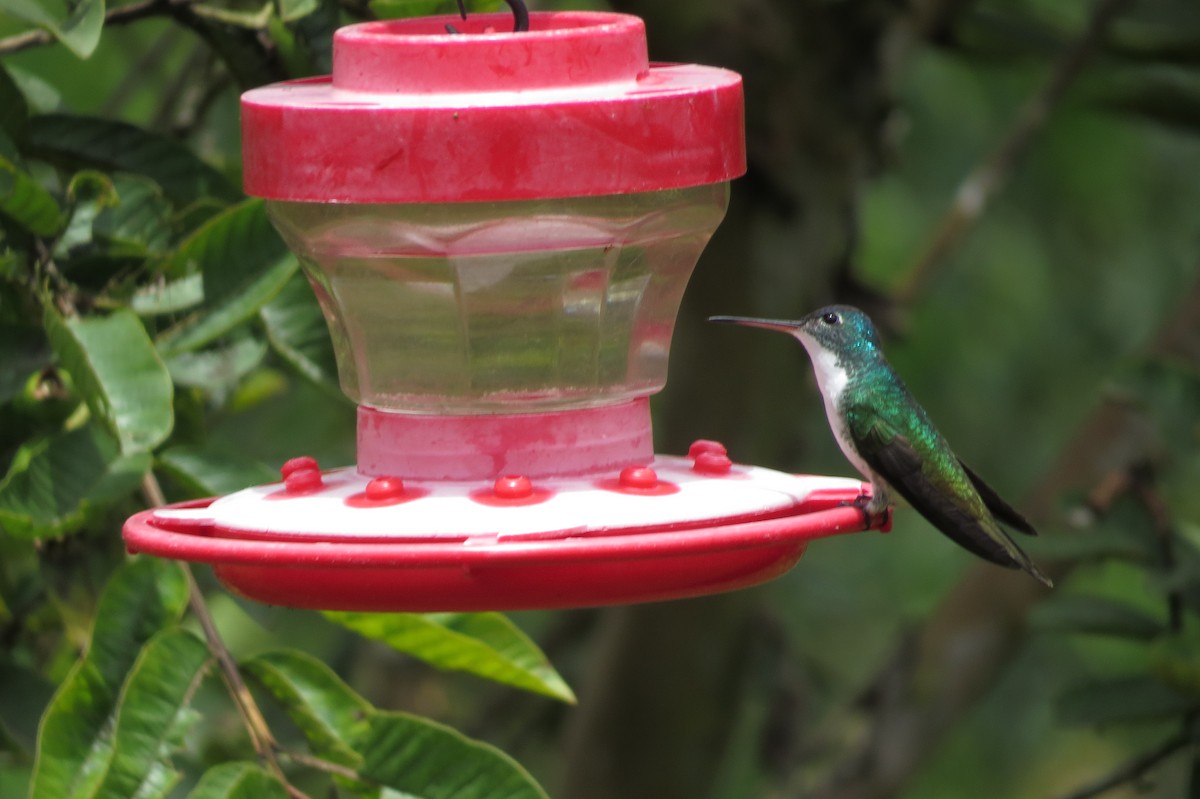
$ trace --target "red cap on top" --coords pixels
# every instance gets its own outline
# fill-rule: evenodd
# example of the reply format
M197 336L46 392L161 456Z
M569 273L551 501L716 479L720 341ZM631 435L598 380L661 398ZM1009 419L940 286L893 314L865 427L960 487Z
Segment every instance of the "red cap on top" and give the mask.
M549 12L531 14L530 31L510 34L511 18L508 14L474 15L464 22L452 16L365 23L342 28L334 35L333 76L277 84L249 91L242 96L244 179L249 194L277 200L373 203L491 201L616 194L688 187L732 179L745 172L742 85L736 72L693 65L652 65L648 62L644 26L638 17L611 13ZM463 33L446 33L448 21Z

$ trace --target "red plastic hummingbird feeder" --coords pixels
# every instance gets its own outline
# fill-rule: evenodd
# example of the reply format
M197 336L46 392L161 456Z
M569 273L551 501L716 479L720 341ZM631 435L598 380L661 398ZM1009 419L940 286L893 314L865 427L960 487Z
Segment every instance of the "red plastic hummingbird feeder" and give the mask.
M285 463L282 482L136 514L123 529L130 550L212 564L219 579L236 592L261 602L309 608L424 611L569 607L660 600L740 588L772 578L796 564L810 539L864 529L863 513L847 505L868 490L859 480L789 474L732 463L720 443L697 441L686 458L654 455L648 397L663 387L675 315L695 261L725 213L729 180L745 172L741 78L730 71L700 66L650 64L642 20L618 13L531 13L529 31L509 34L506 15L409 19L347 26L334 35L333 76L257 88L242 97L246 190L267 200L270 217L304 265L332 332L343 390L358 403L358 466L323 472L309 457Z

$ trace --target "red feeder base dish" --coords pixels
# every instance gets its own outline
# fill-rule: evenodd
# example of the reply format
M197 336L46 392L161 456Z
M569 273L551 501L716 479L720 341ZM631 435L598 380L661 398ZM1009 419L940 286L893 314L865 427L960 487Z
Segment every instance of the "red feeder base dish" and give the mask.
M610 477L528 479L514 474L487 484L408 481L360 476L352 468L319 473L312 463L292 463L285 483L253 488L220 498L144 511L128 520L123 533L130 551L211 564L225 586L247 598L270 604L319 609L428 612L567 608L667 600L742 588L775 578L795 565L812 539L866 529L863 512L852 504L870 488L856 480L788 474L730 463L722 454L700 449L691 459L658 457L649 466L629 467Z

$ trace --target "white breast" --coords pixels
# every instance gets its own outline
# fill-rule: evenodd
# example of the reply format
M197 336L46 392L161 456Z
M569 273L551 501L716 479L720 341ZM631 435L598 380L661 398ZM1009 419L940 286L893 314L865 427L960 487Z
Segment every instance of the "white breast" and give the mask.
M845 421L838 409L842 395L849 381L848 372L839 363L835 354L813 342L797 336L808 352L813 365L817 383L823 398L830 428L843 454L863 477L873 481L873 472L860 456L851 441Z

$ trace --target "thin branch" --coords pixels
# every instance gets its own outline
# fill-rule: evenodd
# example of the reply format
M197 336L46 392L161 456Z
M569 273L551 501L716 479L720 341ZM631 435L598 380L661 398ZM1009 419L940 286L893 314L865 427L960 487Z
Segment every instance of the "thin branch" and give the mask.
M1152 527L1158 547L1160 566L1166 574L1170 574L1176 566L1176 556L1174 540L1176 534L1175 525L1168 507L1156 484L1152 464L1145 462L1137 465L1133 471L1133 489L1137 497L1152 519ZM1167 591L1167 602L1170 628L1173 633L1179 634L1183 628L1184 597L1181 588L1175 587Z
M105 26L126 24L145 18L170 14L173 6L192 2L194 0L141 0L107 10L105 14ZM0 55L12 53L35 47L50 45L57 41L53 34L46 29L36 28L0 40Z
M1112 789L1139 779L1161 762L1181 750L1192 744L1192 737L1185 730L1166 740L1159 746L1127 762L1109 774L1089 784L1067 794L1062 795L1057 799L1092 799Z
M944 214L922 254L907 272L907 277L896 293L897 300L903 306L911 305L930 280L935 269L983 213L990 199L1001 186L1041 130L1069 87L1078 76L1110 26L1129 4L1131 0L1097 0L1084 31L1055 63L1047 80L1019 112L1006 137L961 183L950 207Z
M219 669L243 721L257 755L294 799L310 799L305 794L290 784L276 756L277 744L262 713L240 674L235 660L221 637L189 564L180 561L179 566L188 586L190 609L200 626L210 651L216 660ZM153 472L147 472L142 484L143 494L149 505L155 507L165 504L165 496Z
M317 757L280 748L279 755L284 758L299 765L357 782L370 782L351 768Z

